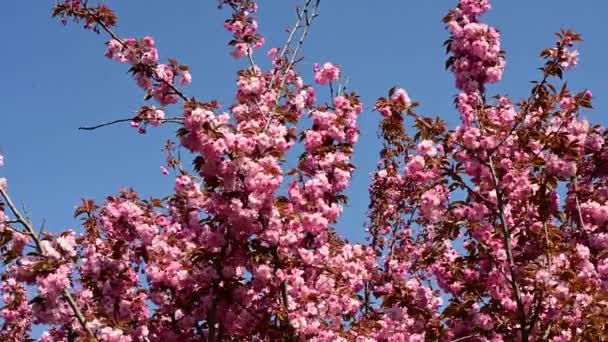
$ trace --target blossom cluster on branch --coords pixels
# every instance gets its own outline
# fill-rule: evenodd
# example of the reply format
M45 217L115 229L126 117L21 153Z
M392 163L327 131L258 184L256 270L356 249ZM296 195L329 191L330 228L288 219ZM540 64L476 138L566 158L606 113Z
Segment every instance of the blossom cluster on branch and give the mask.
M347 241L333 228L349 199L344 195L355 167L351 162L359 132L357 118L365 110L357 94L345 90L340 66L330 62L315 65L310 74L297 71L301 49L318 11L320 0L305 0L283 48L270 48L271 69L263 70L253 59L254 51L265 43L253 14L259 9L253 0L220 0L219 5L233 10L224 26L231 35L232 57L248 57L249 64L237 72L234 102L225 109L216 101L202 102L178 89L193 80L188 67L172 59L162 64L153 38L121 38L113 31L117 18L106 5L92 6L86 1L68 0L54 6L53 15L67 21L85 22L85 28L108 35L106 57L128 65L135 81L156 104L143 105L129 121L143 134L148 126L178 123L177 142L166 143L167 163L160 171L175 175L174 190L164 198L143 199L133 190L124 190L100 203L84 199L73 215L83 223L81 232L39 233L11 201L6 180L0 177L0 250L4 266L0 282L1 341L28 341L33 325L47 327L40 341L308 341L601 341L608 338L608 131L580 116L592 104L591 91L575 92L560 84L565 72L578 64L578 53L573 47L582 37L571 31L560 31L554 47L544 50L541 80L535 81L529 98L519 102L500 95L489 97L487 85L500 81L506 64L498 30L479 21L490 8L489 0L463 0L443 19L449 33L447 67L454 74L459 92L453 101L461 122L451 131L442 120L417 114L418 105L403 88L393 88L373 106L382 115L378 133L383 143L376 171L371 176L366 241L356 244ZM187 171L172 152L182 146L193 155L193 171ZM304 146L296 166L289 170L284 159L297 142ZM166 118L167 107L180 104L180 116ZM319 91L329 91L330 100L324 103L316 97Z

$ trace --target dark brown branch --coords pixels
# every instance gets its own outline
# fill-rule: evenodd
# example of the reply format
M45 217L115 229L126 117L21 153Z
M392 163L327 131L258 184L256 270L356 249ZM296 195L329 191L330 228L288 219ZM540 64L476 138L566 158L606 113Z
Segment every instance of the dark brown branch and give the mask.
M134 118L130 118L126 119L120 119L105 123L94 126L82 127L77 128L80 130L87 130L89 131L112 125L126 122L130 122L134 120ZM170 118L159 120L163 123L176 123L180 124L183 123L183 117L172 117L174 118Z
M95 126L81 127L77 128L80 130L93 130L104 127L116 124L126 122L130 122L134 120L131 118L128 119L121 119L112 121L107 123L101 124Z

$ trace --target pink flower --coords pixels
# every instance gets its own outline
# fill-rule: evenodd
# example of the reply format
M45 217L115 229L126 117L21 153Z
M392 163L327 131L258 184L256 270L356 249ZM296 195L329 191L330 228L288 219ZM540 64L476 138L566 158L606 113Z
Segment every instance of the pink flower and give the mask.
M340 75L340 71L339 67L329 62L326 62L321 69L318 64L314 64L315 82L320 85L325 85L331 82L337 81Z
M138 118L145 122L145 123L149 123L153 126L160 126L165 118L165 112L161 109L151 106L149 107L143 107L142 110L138 116ZM135 125L132 124L133 127L139 127L139 123L135 121Z
M460 0L460 7L466 15L474 16L478 16L488 11L491 7L489 0Z
M182 72L182 77L180 83L180 84L185 85L187 85L191 83L192 81L192 76L189 70L186 70Z
M278 49L276 48L272 48L267 52L267 56L272 59L275 57L278 51Z
M569 111L575 108L575 99L569 96L564 96L566 97L561 98L560 103L560 108L565 111Z
M167 175L169 174L169 170L164 166L161 166L160 168L161 172L163 175Z
M376 109L383 117L388 118L392 114L391 107L387 106L383 106L381 107L377 107Z
M434 146L432 141L428 140L423 140L418 144L417 149L418 153L423 156L431 157L431 158L436 156L437 154L437 150Z
M75 257L76 255L76 246L75 233L73 232L69 232L63 234L59 237L56 239L56 243L65 254L69 257Z
M262 37L258 40L257 40L253 46L253 47L257 49L262 47L265 43L265 38Z
M239 43L234 46L234 50L230 54L235 58L240 58L246 56L252 52L251 50L252 50L248 43Z
M168 65L164 64L158 64L155 69L156 75L158 78L170 84L173 84L174 73L172 69Z
M559 64L562 68L567 69L571 69L575 67L578 63L578 60L579 52L575 50L574 51L570 51L566 50Z
M505 66L505 61L501 54L500 36L497 30L485 24L480 23L475 20L476 16L490 8L487 0L462 0L461 5L462 10L457 20L453 20L448 23L448 29L452 35L452 41L448 48L451 55L449 67L455 75L457 88L469 93L473 93L486 83L494 83L500 80Z
M57 300L61 294L62 291L67 288L70 284L70 276L71 270L69 265L61 265L58 269L51 273L43 277L39 277L37 280L39 294L44 297L48 300L53 301Z
M419 171L423 170L425 166L425 161L424 157L420 156L413 156L407 164L406 169L409 174L414 174Z
M401 105L406 107L410 107L411 105L411 100L408 94L404 89L400 88L396 89L392 96L392 99Z
M572 177L576 174L577 168L576 162L562 159L556 155L551 153L545 157L546 167L547 173L563 178L568 178Z
M0 155L0 167L4 166L4 159L3 155Z

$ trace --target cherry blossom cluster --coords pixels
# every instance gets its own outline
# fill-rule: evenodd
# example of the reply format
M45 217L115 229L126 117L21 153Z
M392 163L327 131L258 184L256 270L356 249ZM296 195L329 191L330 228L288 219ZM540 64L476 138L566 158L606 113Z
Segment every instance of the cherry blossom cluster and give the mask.
M174 86L177 79L181 85L190 84L192 79L191 74L187 66L181 65L174 60L170 60L168 64L158 64L158 52L154 40L150 37L145 37L139 40L132 38L122 40L114 38L107 43L106 57L121 63L126 63L132 65L131 71L138 85L163 106L177 103L179 95Z
M478 21L478 16L490 9L489 0L472 0L470 1L461 1L458 7L443 19L452 37L446 43L451 55L446 65L452 70L456 79L456 87L466 92L478 89L482 85L486 83L495 83L501 79L505 63L500 45L500 35L496 29Z
M138 112L131 122L131 126L138 129L139 133L145 133L145 126L150 125L157 127L163 123L165 119L165 113L163 109L157 108L153 106L143 106Z
M580 36L569 30L566 31L562 30L557 36L561 39L556 43L556 47L544 50L541 55L544 57L555 59L558 65L563 69L573 69L578 63L578 58L579 54L578 50L572 48L576 41L580 40Z
M321 67L317 64L314 65L315 80L316 84L325 85L338 80L340 76L340 69L336 66L331 63L327 62Z
M461 124L454 132L445 132L443 122L422 117L413 112L412 106L399 106L394 99L395 88L387 98L379 99L375 107L384 117L381 127L385 143L380 164L371 185L370 242L382 257L379 263L388 271L403 270L398 280L424 281L430 291L436 282L442 294L450 299L438 316L427 315L423 330L410 326L403 332L389 332L387 336L418 337L422 331L425 338L467 339L501 341L506 339L567 341L583 336L594 338L603 334L603 325L597 315L607 307L601 299L606 287L595 280L605 269L605 260L592 257L603 250L602 244L594 243L584 231L594 221L586 214L581 192L587 181L600 183L593 190L599 201L590 206L599 209L603 202L599 190L605 183L597 173L597 161L603 158L605 129L578 117L582 109L591 107L592 94L587 91L572 95L564 86L560 92L547 80L559 77L574 64L575 50L568 50L581 37L569 31L558 34L557 48L545 50L541 55L548 60L543 70L543 80L534 87L530 99L518 108L508 98L497 96L495 105L486 102L486 84L497 80L490 77L472 77L453 65L458 58L468 61L479 60L479 47L494 46L499 53L498 35L489 46L477 39L459 42L458 52L454 52L454 42L463 37L457 33L449 43L452 57L449 61L461 92L454 101L461 116ZM459 8L448 15L448 28L452 34L473 22L479 28L476 17L490 8L486 1L461 1ZM369 298L384 298L384 312L388 315L398 303L407 308L422 308L422 304L412 302L412 297L394 295L396 284L394 280L389 284L369 285ZM494 72L496 63L477 64L474 75L488 75ZM408 117L419 132L412 138L401 127ZM569 188L565 202L560 201L559 182ZM454 247L459 239L463 251ZM588 171L595 175L583 176Z
M110 29L116 25L117 18L113 11L103 4L97 6L92 8L85 5L82 0L65 0L64 2L56 4L52 13L53 17L60 17L63 24L67 24L69 18L70 19L76 22L84 21L84 28L92 30L99 34L101 30Z
M263 341L548 341L595 340L607 337L608 286L608 131L582 117L594 100L591 91L575 92L560 84L565 72L579 62L574 45L581 37L570 31L560 31L555 47L543 51L542 79L535 82L528 99L518 102L500 94L489 98L487 86L500 80L505 64L498 31L478 20L491 7L488 0L464 0L444 19L450 34L448 64L460 92L453 101L460 118L459 125L450 131L443 120L417 114L419 106L403 88L393 88L373 106L382 116L378 133L383 143L377 168L371 175L366 241L358 244L345 241L334 228L349 200L345 195L354 170L352 159L359 133L358 118L364 108L358 96L337 86L343 71L334 63L314 64L311 74L297 71L300 49L320 2L307 1L283 49L270 49L271 66L267 71L254 63L253 52L264 43L252 14L259 10L252 0L220 0L234 11L224 27L234 35L232 56L248 56L251 63L237 73L233 102L227 106L186 97L176 86L191 83L190 69L173 60L161 65L153 38L121 39L111 29L117 20L108 8L71 0L55 5L54 16L85 22L85 27L109 34L106 57L129 65L137 83L163 106L181 103L181 117L168 119L163 108L144 106L128 121L141 132L167 121L178 123L177 142L166 142L167 166L160 169L163 174L175 173L174 189L167 197L143 199L133 190L123 190L99 203L86 199L74 210L83 230L54 234L37 232L10 199L5 178L0 178L0 252L4 266L0 280L0 341L28 341L34 326L45 326L41 342L86 340L115 342L256 340ZM172 153L181 146L192 154L194 170L189 173ZM299 141L304 149L294 166L286 156ZM316 95L324 90L331 95L326 103ZM295 49L291 42L298 32L300 41Z
M226 20L224 26L227 31L233 34L233 40L228 44L234 48L231 54L234 58L239 58L252 55L254 49L261 48L264 44L265 40L258 32L258 26L257 22L252 15L257 11L258 7L254 1L249 0L245 1L236 0L220 0L220 6L225 5L230 6L233 10L232 18Z

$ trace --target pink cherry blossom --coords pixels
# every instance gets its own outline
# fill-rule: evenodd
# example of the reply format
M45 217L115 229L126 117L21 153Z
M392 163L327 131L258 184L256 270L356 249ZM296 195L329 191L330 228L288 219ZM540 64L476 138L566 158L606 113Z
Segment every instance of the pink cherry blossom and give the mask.
M358 94L333 85L344 72L335 64L315 65L312 73L299 71L302 42L317 17L319 1L305 1L282 49L270 49L268 67L256 64L255 51L265 43L255 16L259 9L254 0L218 0L219 7L231 11L225 24L232 56L239 58L232 101L223 105L184 93L181 87L192 82L191 69L171 58L161 63L154 38L121 38L116 31L117 18L109 7L73 0L57 2L52 13L63 21L73 20L107 36L106 57L127 65L146 102L153 99L158 105L142 105L127 121L142 134L151 126L177 125L177 139L164 143L165 161L160 173L175 171L173 187L157 198L142 197L132 188L98 201L83 199L73 212L81 227L61 233L40 232L10 197L4 178L0 178L0 244L4 264L0 286L2 299L0 341L30 340L33 329L46 329L39 340L160 341L280 340L323 341L548 341L595 340L604 338L608 287L608 161L607 130L581 117L584 109L591 109L593 95L587 90L576 92L562 83L567 71L579 63L575 45L581 37L571 31L560 31L554 46L542 51L541 79L535 82L530 96L522 101L493 93L489 85L500 81L506 63L498 30L480 20L491 7L489 0L462 0L444 19L447 32L448 68L454 75L459 93L452 95L459 122L453 128L439 118L420 115L420 107L403 88L394 87L373 105L381 120L378 131L382 147L376 171L370 173L369 208L365 225L349 227L365 233L366 240L350 242L334 228L349 207L348 188L355 175L354 155L360 133L359 118L365 108ZM317 98L317 85L330 87ZM288 157L297 150L299 156L293 164Z
M321 68L318 64L314 64L315 82L320 85L325 85L338 80L340 76L340 71L339 67L327 61Z

